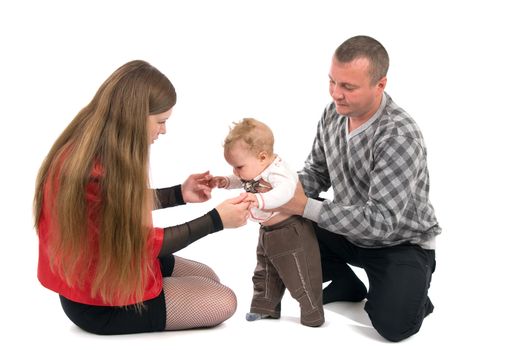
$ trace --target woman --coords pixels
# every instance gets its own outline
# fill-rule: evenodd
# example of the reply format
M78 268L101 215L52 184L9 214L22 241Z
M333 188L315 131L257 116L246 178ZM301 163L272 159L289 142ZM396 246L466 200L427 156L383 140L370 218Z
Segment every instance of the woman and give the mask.
M34 201L35 221L39 239L38 277L43 286L58 293L65 313L79 327L89 332L100 334L119 334L216 326L226 320L236 311L235 294L221 283L212 269L203 264L171 255L194 241L212 232L244 225L248 216L247 203L242 203L242 196L225 201L205 215L187 223L165 229L153 228L151 210L193 202L203 202L210 198L211 189L208 183L212 176L207 173L191 175L182 185L153 191L149 189L148 173L149 147L159 135L166 133L165 124L176 102L175 89L169 80L154 67L143 61L132 61L117 69L101 86L93 99L73 120L54 143L38 174Z

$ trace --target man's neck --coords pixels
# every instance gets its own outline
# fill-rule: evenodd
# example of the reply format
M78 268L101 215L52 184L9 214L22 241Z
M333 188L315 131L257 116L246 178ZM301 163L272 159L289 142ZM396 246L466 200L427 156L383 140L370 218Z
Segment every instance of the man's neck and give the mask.
M348 117L348 132L351 132L357 129L367 121L371 118L370 117L366 118L358 118Z
M382 97L376 101L374 105L369 111L369 112L364 115L357 117L348 117L348 132L351 132L357 129L364 124L373 117L380 107L382 101Z

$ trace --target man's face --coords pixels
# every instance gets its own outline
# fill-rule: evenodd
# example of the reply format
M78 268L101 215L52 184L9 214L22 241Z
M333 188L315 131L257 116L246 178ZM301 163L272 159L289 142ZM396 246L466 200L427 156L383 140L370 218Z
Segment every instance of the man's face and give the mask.
M330 81L329 92L335 103L337 113L339 114L358 119L366 119L373 115L379 105L384 88L386 84L386 77L382 78L379 82L372 84L369 76L369 61L365 58L359 58L352 61L344 63L340 62L334 57L330 68L329 77Z

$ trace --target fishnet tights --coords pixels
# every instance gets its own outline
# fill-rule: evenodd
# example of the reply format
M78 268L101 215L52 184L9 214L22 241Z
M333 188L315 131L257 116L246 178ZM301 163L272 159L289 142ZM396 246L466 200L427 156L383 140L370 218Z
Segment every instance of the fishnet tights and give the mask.
M171 277L164 278L163 283L166 305L166 330L177 330L215 326L223 322L234 314L237 304L236 297L232 290L220 283L219 279L212 269L201 263L176 256L174 270Z
M175 255L175 262L174 269L172 273L172 277L176 277L199 276L206 277L216 282L220 283L220 279L210 267L202 263L176 256Z

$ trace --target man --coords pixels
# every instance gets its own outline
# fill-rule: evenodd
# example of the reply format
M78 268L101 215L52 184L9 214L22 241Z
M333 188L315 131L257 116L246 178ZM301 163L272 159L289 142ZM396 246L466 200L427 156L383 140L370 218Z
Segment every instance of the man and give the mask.
M419 128L406 112L394 103L390 96L384 92L389 62L388 54L379 42L367 36L356 36L347 40L338 47L334 54L329 74L330 92L333 102L327 106L319 123L312 149L299 176L304 190L299 185L294 198L280 210L305 217L317 223L316 231L321 251L323 282L332 281L323 291L323 302L344 301L357 302L367 298L365 308L375 329L385 338L391 341L400 341L418 332L424 317L433 311L433 306L427 294L435 264L435 238L441 231L428 198L429 184L425 145ZM351 269L348 264L363 268L369 279L369 291ZM322 200L317 197L332 186L334 200Z

